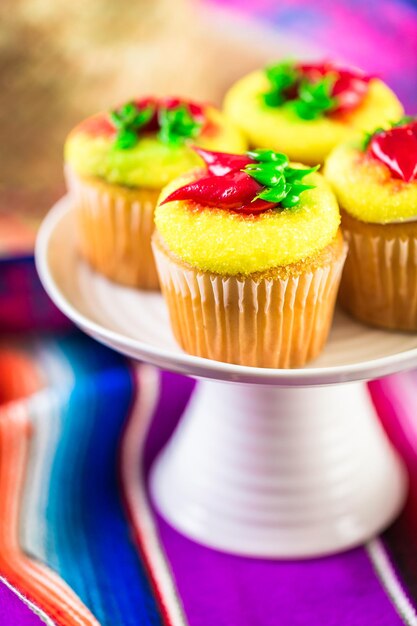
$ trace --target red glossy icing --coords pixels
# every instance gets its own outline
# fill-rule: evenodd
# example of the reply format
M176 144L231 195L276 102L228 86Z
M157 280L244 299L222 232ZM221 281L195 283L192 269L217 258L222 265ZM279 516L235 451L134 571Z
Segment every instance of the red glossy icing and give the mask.
M195 152L202 158L205 163L209 173L215 176L222 176L225 174L234 170L241 170L247 165L254 162L252 159L245 154L239 155L219 152L211 151L198 147L194 147Z
M331 94L338 102L331 112L333 114L347 112L357 107L362 101L368 90L368 84L371 78L359 70L342 68L329 62L324 62L315 64L300 64L296 66L301 72L305 76L313 81L317 80L330 73L335 73L336 77Z
M181 104L186 104L195 120L202 125L201 132L213 132L216 128L214 124L207 121L205 114L205 107L195 102L183 99L170 97L171 98L161 98L147 97L134 100L137 109L144 109L151 105L156 108L153 116L146 126L142 128L142 132L157 132L159 128L158 117L158 112L160 108L165 107L169 109L175 108ZM88 118L78 125L77 130L88 134L92 136L115 136L116 130L108 114L104 112L89 118Z
M372 138L368 146L367 151L370 155L386 165L394 178L398 178L406 182L411 182L417 179L417 121L399 127L395 127L388 130L376 133Z
M201 204L248 214L253 214L263 212L275 206L275 204L261 199L253 200L263 187L242 170L246 165L256 162L245 155L236 155L209 151L198 148L194 148L206 163L208 175L200 178L174 191L162 203L178 200L192 201Z
M77 126L75 130L77 132L82 132L88 134L92 136L113 136L117 133L107 114L103 113L94 116L86 119Z

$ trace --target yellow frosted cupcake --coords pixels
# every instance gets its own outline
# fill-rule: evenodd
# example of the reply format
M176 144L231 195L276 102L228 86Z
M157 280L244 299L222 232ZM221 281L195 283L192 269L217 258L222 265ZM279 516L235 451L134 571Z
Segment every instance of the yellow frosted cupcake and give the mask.
M202 163L190 145L195 143L206 148L240 152L246 149L246 143L241 134L216 108L175 98L165 99L148 98L130 102L109 113L101 113L85 120L70 133L65 144L66 178L76 207L80 253L97 270L116 282L145 289L158 289L158 279L151 248L151 238L154 227L153 215L157 199L163 186L176 177Z
M349 245L349 251L343 275L340 292L340 301L347 310L361 321L380 327L404 330L417 330L417 122L407 118L387 130L379 129L366 137L362 144L357 142L341 145L330 154L325 167L325 175L335 191L342 210L342 226Z
M344 68L328 62L314 63L305 63L284 61L274 64L245 76L232 86L225 97L224 110L232 121L243 130L252 146L271 147L287 154L293 160L311 164L322 163L327 155L336 145L349 139L354 131L365 131L399 118L403 113L403 107L393 92L380 79L368 77L356 69Z
M312 168L307 169L297 164L290 164L286 156L269 150L256 150L243 155L222 154L198 150L207 165L177 179L163 190L155 215L156 230L153 239L153 246L163 294L167 303L174 334L180 345L191 354L226 362L262 367L286 368L300 366L317 356L325 343L331 323L335 300L345 256L345 247L339 226L340 217L335 197L323 177Z

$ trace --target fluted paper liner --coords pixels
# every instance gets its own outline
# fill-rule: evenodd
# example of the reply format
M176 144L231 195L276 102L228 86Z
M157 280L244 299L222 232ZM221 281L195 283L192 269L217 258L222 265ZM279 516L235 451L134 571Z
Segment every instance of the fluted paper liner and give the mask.
M124 189L114 185L92 179L82 179L68 167L66 173L67 184L74 200L74 207L77 213L78 244L80 252L93 268L118 283L144 289L159 289L159 283L151 246L151 239L154 228L154 211L159 194L159 190L143 189Z
M331 263L285 280L276 278L256 280L249 278L224 277L207 272L200 272L172 259L154 236L153 247L162 291L168 307L174 335L183 349L191 354L226 362L259 367L286 368L301 366L319 354L327 338L333 316L334 306L346 252L342 245L340 253Z
M407 229L398 224L387 227L387 235L381 234L383 226L371 224L361 224L360 229L350 228L351 223L355 218L344 218L343 223L344 236L350 246L341 281L340 294L340 302L345 309L361 321L379 327L402 330L417 330L417 237L407 234Z

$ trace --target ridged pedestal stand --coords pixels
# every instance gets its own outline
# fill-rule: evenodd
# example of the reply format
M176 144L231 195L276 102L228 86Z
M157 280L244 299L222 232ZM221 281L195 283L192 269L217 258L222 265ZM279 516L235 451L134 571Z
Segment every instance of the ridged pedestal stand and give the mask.
M157 460L152 473L152 493L157 506L168 521L185 534L204 544L237 554L270 557L303 557L330 553L362 543L381 530L395 517L404 501L406 482L403 467L379 423L364 383L356 383L310 388L285 388L202 381L199 386L173 437Z

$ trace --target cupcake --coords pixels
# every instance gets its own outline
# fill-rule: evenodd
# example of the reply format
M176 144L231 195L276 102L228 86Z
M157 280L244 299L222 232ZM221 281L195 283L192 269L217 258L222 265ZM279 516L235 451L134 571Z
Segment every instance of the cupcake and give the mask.
M355 69L341 67L329 62L309 64L283 61L254 72L244 77L232 86L225 98L224 110L233 122L243 130L252 146L271 147L285 153L293 160L311 164L322 163L330 151L338 144L349 139L354 131L366 131L400 117L403 113L402 106L392 91L379 79L370 77Z
M173 331L178 342L187 353L221 361L257 367L284 368L301 366L319 354L328 335L345 255L345 247L340 228L340 215L335 197L323 177L313 169L290 163L285 155L269 150L255 150L242 155L223 154L196 149L206 165L174 180L163 190L155 214L156 229L153 238L153 247L162 289L169 311Z
M344 308L361 321L382 328L417 331L417 122L407 118L385 130L379 129L368 135L362 143L352 142L339 146L329 155L325 168L325 175L332 186L339 201L342 213L342 226L349 245L349 251L341 283L340 300Z
M157 199L163 186L175 177L203 163L190 146L194 143L205 148L241 152L247 148L241 133L214 107L177 99L147 98L130 102L109 113L101 113L89 118L80 124L69 134L65 146L66 177L77 214L79 249L82 256L98 271L118 283L145 289L158 289L158 280L151 248L151 238L154 227L153 215Z

